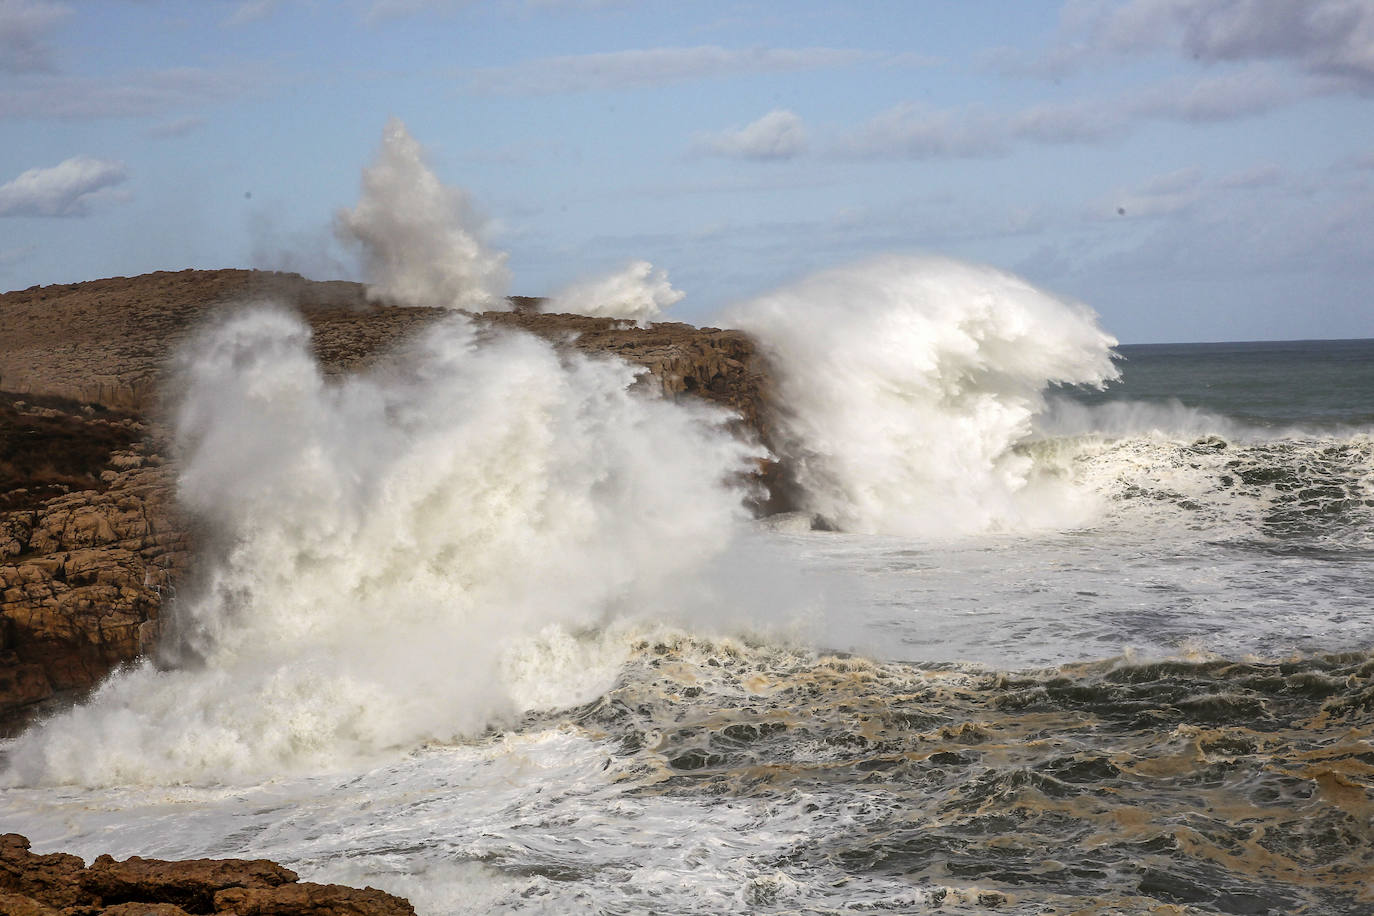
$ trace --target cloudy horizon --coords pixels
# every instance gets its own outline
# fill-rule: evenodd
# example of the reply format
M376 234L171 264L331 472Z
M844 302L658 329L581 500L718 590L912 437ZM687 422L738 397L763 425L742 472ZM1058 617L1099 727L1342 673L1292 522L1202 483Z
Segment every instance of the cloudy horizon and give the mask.
M933 252L990 264L1089 304L1122 342L1374 337L1374 0L1070 0L1007 5L880 1L858 6L805 2L675 4L645 0L262 0L197 3L0 0L0 118L10 142L0 151L0 289L190 267L287 268L319 279L360 278L358 259L332 232L336 214L354 206L388 119L402 119L442 183L461 190L484 217L490 244L506 255L514 294L543 295L635 262L650 262L687 295L670 317L703 322L728 305L817 270L885 252Z

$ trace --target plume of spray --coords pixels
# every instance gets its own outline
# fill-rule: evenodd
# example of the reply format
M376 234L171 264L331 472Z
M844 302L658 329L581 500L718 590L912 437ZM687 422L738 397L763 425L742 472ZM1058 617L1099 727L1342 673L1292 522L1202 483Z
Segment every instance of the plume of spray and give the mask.
M735 308L725 320L756 335L779 375L782 441L778 446L794 474L802 506L848 531L926 536L1073 524L1091 510L1072 492L1036 478L1032 460L1015 447L1032 432L1032 419L1044 407L1044 390L1053 383L1101 385L1118 376L1110 349L1117 341L1099 329L1090 309L1040 291L1020 278L995 269L941 258L893 255L823 272Z
M509 658L549 636L643 614L672 614L700 567L725 548L744 511L737 481L758 453L725 431L726 413L705 404L672 404L631 389L637 371L622 362L562 353L531 335L479 335L467 318L456 314L432 329L403 366L328 382L310 354L308 329L297 316L272 308L248 309L199 338L183 357L184 396L174 421L182 462L178 499L207 532L200 588L176 605L177 631L202 663L160 671L148 663L116 674L88 701L23 735L11 749L11 778L21 782L144 783L222 781L347 764L389 750L472 735L520 709ZM541 702L584 702L585 673L534 667Z
M483 240L483 224L463 190L443 185L426 163L422 148L398 118L391 118L384 128L382 144L373 163L362 171L363 193L355 208L336 213L335 234L360 248L370 299L396 305L440 307L472 310L509 309L505 296L509 281L505 253L490 249Z
M613 273L578 281L564 288L550 298L545 311L628 319L643 324L658 320L667 309L685 297L685 293L671 286L665 269L656 268L648 261L638 260Z

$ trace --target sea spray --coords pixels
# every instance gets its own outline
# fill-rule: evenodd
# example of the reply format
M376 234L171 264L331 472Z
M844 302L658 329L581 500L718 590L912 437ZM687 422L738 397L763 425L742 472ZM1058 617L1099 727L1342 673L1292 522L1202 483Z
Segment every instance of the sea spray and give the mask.
M779 374L781 450L795 478L803 507L847 530L908 535L937 535L1063 525L1089 511L1071 488L1035 493L1033 461L1013 448L1032 432L1032 419L1043 406L1045 389L1052 384L1102 385L1117 376L1110 349L1116 341L1098 328L1090 309L1040 291L1018 277L995 269L934 257L887 256L822 273L733 309L725 320L757 335Z
M577 281L552 295L544 311L630 319L642 324L660 319L664 311L684 298L685 294L670 284L666 271L640 259L618 271Z
M367 375L327 381L309 352L309 331L298 317L273 308L244 310L202 336L182 358L184 397L174 419L181 458L179 497L205 534L199 589L176 605L178 632L201 662L161 672L148 663L111 677L88 702L43 724L16 742L11 777L23 782L212 782L308 768L341 766L380 752L470 735L520 708L506 681L505 653L522 640L557 646L557 630L584 628L638 613L670 613L697 569L730 542L732 527L744 517L737 481L757 453L724 431L725 413L701 403L672 404L630 389L638 371L619 361L581 357L527 335L490 335L457 314L432 329L403 360ZM580 701L597 688L578 670L563 701ZM542 655L580 666L591 656L560 648ZM518 692L552 703L560 691L526 685ZM615 676L612 658L599 686Z
M335 223L337 236L361 249L369 298L390 304L480 310L508 308L504 298L509 280L505 253L491 249L483 238L484 221L477 216L464 190L443 184L425 162L423 150L399 119L391 118L384 129L382 144L372 165L363 171L363 195L354 209L339 211Z

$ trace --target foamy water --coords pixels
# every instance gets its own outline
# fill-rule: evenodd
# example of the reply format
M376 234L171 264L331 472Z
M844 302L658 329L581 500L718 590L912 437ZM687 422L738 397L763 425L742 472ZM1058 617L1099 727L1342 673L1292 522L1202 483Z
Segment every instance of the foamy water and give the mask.
M422 913L985 911L1143 912L1163 904L1219 913L1367 911L1373 825L1374 431L1358 419L1265 426L1219 402L1092 393L1119 370L1092 314L999 272L933 259L889 259L819 276L740 310L778 362L788 409L785 441L805 506L846 530L748 521L738 474L758 453L725 433L720 411L641 396L626 365L578 358L521 335L483 341L456 315L383 370L337 383L322 379L300 320L274 309L249 309L205 333L185 356L184 399L177 418L182 501L212 533L195 590L179 597L172 667L141 666L115 676L88 702L9 743L0 818L44 850L125 856L271 856L312 879L368 883L411 897Z

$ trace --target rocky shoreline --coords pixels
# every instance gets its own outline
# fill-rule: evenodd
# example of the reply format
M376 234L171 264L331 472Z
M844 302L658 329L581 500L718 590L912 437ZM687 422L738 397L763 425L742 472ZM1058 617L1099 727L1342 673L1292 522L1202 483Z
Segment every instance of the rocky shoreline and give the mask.
M203 322L254 301L277 301L300 311L312 326L314 351L327 374L344 374L384 361L426 325L448 314L445 310L378 306L367 302L361 284L310 281L293 274L238 270L187 271L27 289L0 295L0 619L0 731L12 733L45 709L87 691L116 667L155 652L163 633L163 609L190 572L196 533L176 509L174 454L161 418L166 405L160 399L172 354ZM492 328L516 327L586 353L613 355L646 368L642 381L671 399L702 397L735 412L737 433L769 443L769 374L751 338L741 332L666 322L642 328L616 319L540 313L538 299L512 298L516 310L472 316ZM760 465L760 513L786 509L775 463Z
M65 853L32 854L29 840L20 834L0 835L0 914L7 916L188 916L195 914L234 914L238 916L413 916L414 910L406 900L370 887L360 889L337 885L300 882L295 872L267 860L199 860L170 861L132 857L120 862L104 854L87 866L81 858Z

